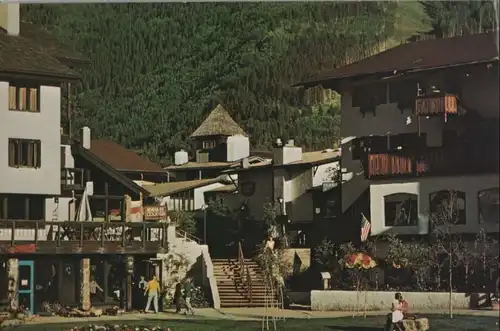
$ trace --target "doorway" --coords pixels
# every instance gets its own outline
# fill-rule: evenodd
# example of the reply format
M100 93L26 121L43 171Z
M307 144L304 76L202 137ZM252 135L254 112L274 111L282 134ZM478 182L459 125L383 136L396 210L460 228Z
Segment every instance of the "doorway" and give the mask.
M34 311L34 261L19 261L19 271L18 298L19 306L29 310L33 315Z

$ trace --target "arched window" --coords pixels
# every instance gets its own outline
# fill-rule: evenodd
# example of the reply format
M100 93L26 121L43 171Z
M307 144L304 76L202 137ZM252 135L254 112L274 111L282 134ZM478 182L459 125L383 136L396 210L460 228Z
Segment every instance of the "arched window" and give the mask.
M396 193L384 197L385 217L385 226L416 226L418 223L418 195L414 194L404 193Z
M499 187L483 190L478 192L478 199L479 221L481 223L489 223L494 224L499 223L500 218L500 214L499 210L500 206L499 191Z
M460 225L466 225L466 196L464 192L460 191L446 190L435 192L430 194L430 212L431 220L437 225L451 224Z

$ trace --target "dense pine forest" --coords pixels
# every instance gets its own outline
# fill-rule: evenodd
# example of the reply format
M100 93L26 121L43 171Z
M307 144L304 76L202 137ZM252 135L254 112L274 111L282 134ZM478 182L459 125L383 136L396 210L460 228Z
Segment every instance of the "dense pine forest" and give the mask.
M75 94L75 126L90 125L94 136L112 139L155 160L167 163L178 148L189 148L189 136L214 106L223 104L249 135L254 148L268 149L276 137L293 138L300 144L310 149L333 147L338 141L340 118L338 95L319 89L303 91L291 86L315 72L345 64L398 44L418 35L432 38L478 32L494 26L496 15L492 1L450 2L391 2L266 3L199 3L22 5L22 19L45 27L64 43L87 56L91 61L90 67L81 70L82 82Z

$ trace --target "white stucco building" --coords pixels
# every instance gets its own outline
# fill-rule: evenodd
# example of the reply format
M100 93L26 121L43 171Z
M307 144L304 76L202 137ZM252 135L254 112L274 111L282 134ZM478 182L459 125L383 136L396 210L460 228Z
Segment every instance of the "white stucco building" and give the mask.
M63 57L70 62L72 57L66 50L53 49L53 54L45 52L41 41L31 38L35 30L29 23L20 22L19 4L1 4L0 9L0 51L2 55L0 66L0 156L0 218L5 219L46 220L46 211L52 209L53 197L61 196L61 171L64 152L61 148L61 115L62 85L68 90L67 85L79 79L78 74L67 65L57 59Z

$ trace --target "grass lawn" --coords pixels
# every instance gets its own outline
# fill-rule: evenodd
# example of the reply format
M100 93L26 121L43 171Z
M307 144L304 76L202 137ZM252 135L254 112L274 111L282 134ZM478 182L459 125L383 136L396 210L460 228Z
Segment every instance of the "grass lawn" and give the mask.
M307 330L316 331L378 331L383 330L384 319L381 315L376 317L359 318L353 319L350 317L345 318L323 319L288 319L285 321L277 321L277 330L296 331L303 331ZM230 331L234 330L245 331L256 331L261 330L261 322L251 322L220 320L210 320L190 319L188 320L171 320L158 323L157 321L146 320L143 322L133 322L128 325L141 326L168 326L174 331ZM489 331L498 329L495 323L499 320L495 317L471 316L455 316L453 319L440 315L429 316L432 331ZM79 324L23 325L15 327L14 331L64 331L68 330L72 327L86 325L86 323ZM272 325L270 325L270 330L273 330ZM115 324L121 324L118 320Z

